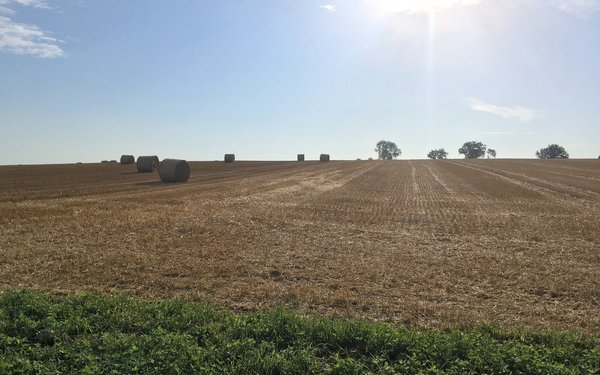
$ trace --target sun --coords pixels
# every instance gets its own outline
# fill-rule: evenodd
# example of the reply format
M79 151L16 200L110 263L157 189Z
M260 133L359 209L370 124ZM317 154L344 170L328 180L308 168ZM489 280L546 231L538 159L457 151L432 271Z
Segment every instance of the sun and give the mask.
M367 0L372 8L379 14L406 13L406 14L429 13L441 12L455 6L462 6L480 4L484 0Z

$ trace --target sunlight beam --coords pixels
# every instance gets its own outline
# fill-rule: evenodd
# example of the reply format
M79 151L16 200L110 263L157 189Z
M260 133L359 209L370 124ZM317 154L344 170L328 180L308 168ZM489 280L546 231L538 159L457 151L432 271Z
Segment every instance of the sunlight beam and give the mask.
M427 50L427 56L426 67L427 71L426 82L426 119L429 126L432 125L433 108L435 97L435 43L436 21L436 11L430 11L428 15L428 27Z

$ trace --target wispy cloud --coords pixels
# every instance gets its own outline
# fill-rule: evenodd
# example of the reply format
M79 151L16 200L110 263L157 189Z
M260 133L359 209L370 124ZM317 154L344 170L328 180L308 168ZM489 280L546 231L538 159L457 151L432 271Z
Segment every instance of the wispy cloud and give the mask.
M56 58L64 55L64 52L59 45L61 41L53 37L47 32L34 25L16 22L11 17L16 13L15 6L23 6L32 7L40 9L50 9L49 5L44 1L40 0L0 0L0 52L23 55L28 55L41 58Z
M337 10L335 5L331 4L324 4L326 5L321 5L320 8L326 10L330 12L336 12Z
M430 0L426 1L420 0L367 0L373 8L375 8L381 14L399 13L414 14L426 12L439 12L455 6L479 5L483 0Z
M579 17L583 17L588 16L596 12L600 11L600 0L555 0L554 2L557 7L561 10Z
M14 9L10 8L11 4L12 5L28 6L41 9L50 9L50 7L45 1L41 0L0 0L0 13L9 14L13 14L15 13Z
M492 104L486 103L480 100L472 98L467 99L467 104L472 110L476 111L489 113L508 119L515 119L526 123L542 115L539 112L533 109L521 107L504 107Z

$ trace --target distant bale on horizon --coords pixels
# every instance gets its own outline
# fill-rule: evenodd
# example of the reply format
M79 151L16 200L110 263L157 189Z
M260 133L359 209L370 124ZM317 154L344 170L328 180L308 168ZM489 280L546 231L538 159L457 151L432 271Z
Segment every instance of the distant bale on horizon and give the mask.
M100 163L104 164L105 163L109 163L109 160L102 160Z
M297 157L297 161L305 161L305 155L303 154L298 154Z
M224 162L227 163L233 163L235 160L235 154L225 154L224 158Z
M135 162L135 157L132 155L122 155L120 159L120 164L124 165L129 164L134 164Z
M159 173L160 179L164 182L185 182L189 180L190 174L190 168L188 162L184 160L176 159L165 159L160 162L159 169Z
M328 154L321 154L320 157L320 161L323 162L329 162L330 160L330 155Z
M154 156L139 156L137 160L137 171L141 173L155 172L158 168L159 164L159 159L157 156L153 155Z

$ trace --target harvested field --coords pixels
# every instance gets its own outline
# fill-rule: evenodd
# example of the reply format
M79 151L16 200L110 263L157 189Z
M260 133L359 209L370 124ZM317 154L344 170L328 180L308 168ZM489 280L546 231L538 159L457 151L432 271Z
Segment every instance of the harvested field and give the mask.
M187 184L161 184L157 174L137 174L135 165L99 164L0 167L0 287L57 291L94 290L104 292L127 291L143 297L181 296L194 300L207 300L242 310L284 304L308 313L343 314L428 327L458 327L484 323L508 327L549 328L600 333L600 162L596 160L450 160L446 161L244 162L190 162L191 176Z

